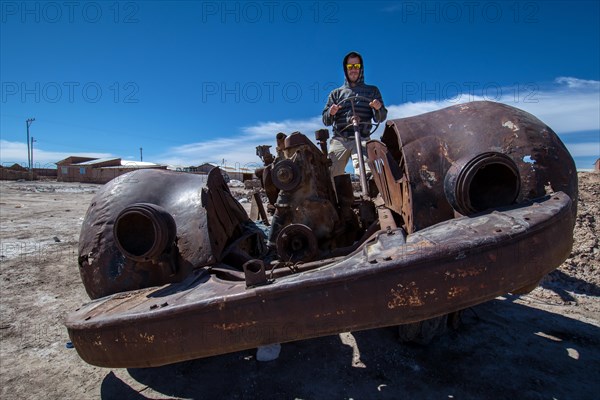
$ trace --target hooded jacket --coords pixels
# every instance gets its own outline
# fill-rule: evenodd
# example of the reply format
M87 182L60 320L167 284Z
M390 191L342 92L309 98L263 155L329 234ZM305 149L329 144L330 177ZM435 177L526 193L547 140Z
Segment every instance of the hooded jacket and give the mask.
M333 116L329 114L330 107L334 104L339 104L344 100L356 96L361 96L369 99L369 101L359 98L354 100L354 109L361 122L366 123L359 125L362 138L368 138L372 126L370 121L383 122L387 117L387 110L384 105L380 91L376 86L364 84L364 63L361 55L356 52L350 52L344 58L342 63L345 76L344 84L340 87L333 90L329 95L327 103L322 113L322 117L323 123L327 126L333 125L334 136L341 136L350 138L354 138L354 132L351 120L352 114L352 105L350 100L344 101L337 113ZM360 59L361 67L357 81L351 84L349 80L346 68L347 60L351 55L355 55ZM378 110L375 110L369 106L369 102L375 99L379 100L383 106Z

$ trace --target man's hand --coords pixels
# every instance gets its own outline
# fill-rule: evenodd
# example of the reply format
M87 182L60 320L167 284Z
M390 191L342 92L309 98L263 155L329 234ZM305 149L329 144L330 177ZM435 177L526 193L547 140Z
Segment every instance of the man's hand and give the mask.
M369 103L369 106L374 109L377 110L378 110L382 107L382 103L379 100L375 99Z
M334 104L330 107L329 112L329 114L332 116L336 114L341 107L339 105L335 104Z

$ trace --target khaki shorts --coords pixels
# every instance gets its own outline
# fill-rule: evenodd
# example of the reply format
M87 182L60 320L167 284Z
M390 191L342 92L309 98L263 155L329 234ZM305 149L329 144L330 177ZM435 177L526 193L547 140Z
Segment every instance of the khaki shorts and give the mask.
M355 174L359 175L359 170L358 157L354 138L347 138L336 136L330 139L329 153L328 157L332 160L331 173L332 177L345 174L345 168L351 156L355 173ZM366 151L365 144L371 138L362 138L361 142L362 146L363 157L366 157ZM367 163L365 163L365 172L369 172L370 170Z

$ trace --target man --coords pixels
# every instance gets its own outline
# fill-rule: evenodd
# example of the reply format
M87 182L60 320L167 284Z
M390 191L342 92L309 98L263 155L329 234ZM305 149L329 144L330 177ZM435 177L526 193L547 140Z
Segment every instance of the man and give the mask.
M367 155L363 144L370 139L371 121L382 122L387 118L387 110L384 106L381 94L378 88L364 83L364 63L361 55L356 52L350 52L343 58L343 67L345 75L344 85L333 90L329 95L327 103L322 113L323 122L327 126L333 125L333 136L330 143L329 157L332 161L331 173L333 177L344 174L346 165L351 155L356 155L356 147L352 122L353 111L351 101L346 99L356 96L362 96L362 98L354 99L354 111L360 122L361 142L363 146L363 154ZM354 164L355 172L358 168L357 156ZM368 98L368 102L364 98Z

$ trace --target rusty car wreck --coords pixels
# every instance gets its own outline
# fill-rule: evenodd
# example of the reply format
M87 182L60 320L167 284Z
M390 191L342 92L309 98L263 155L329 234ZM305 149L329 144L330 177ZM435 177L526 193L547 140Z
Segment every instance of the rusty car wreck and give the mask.
M317 145L301 133L277 134L277 152L273 156L266 145L256 149L265 166L256 171L268 200L267 213L259 200L252 219L231 194L218 168L205 176L158 170L139 170L110 181L94 197L83 223L79 246L79 269L86 291L93 300L68 315L65 324L79 356L88 363L105 367L149 367L341 332L415 323L451 314L502 295L532 290L542 277L559 266L570 255L576 211L577 177L574 162L558 136L539 119L521 110L494 102L473 102L387 122L380 140L370 140L365 149L371 176L361 173L361 193L355 194L348 174L330 179L325 130L317 131Z

